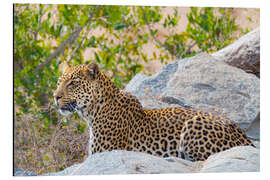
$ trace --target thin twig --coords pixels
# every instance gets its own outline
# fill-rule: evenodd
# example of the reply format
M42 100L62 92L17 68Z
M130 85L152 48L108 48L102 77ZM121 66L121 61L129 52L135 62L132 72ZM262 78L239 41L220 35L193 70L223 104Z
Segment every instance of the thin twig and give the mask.
M90 29L91 28L87 28L88 24L89 26L90 20L87 25L86 23L86 26L87 30L85 32L81 41L78 45L73 51L68 61L68 64L72 59L72 58L76 52L81 46L83 42L89 33Z
M140 7L143 12L143 17L146 23L146 24L151 36L157 44L163 48L168 51L172 54L178 58L178 54L173 50L168 48L168 47L165 42L165 44L164 44L156 38L153 31L150 26L150 24L146 16L146 13L142 7Z

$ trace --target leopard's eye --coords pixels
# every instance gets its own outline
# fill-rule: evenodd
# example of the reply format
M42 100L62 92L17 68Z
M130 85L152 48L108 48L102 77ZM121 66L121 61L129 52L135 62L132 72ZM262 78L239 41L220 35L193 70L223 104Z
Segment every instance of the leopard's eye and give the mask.
M70 81L67 85L67 87L72 87L74 85L74 81Z

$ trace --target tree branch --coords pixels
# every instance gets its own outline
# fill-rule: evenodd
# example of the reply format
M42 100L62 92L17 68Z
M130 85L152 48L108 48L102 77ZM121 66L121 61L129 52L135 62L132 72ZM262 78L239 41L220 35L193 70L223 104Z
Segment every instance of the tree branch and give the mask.
M71 44L75 39L77 39L84 26L77 26L73 32L72 32L70 36L66 41L62 42L60 46L58 47L57 48L50 56L46 58L44 62L38 65L36 69L36 72L40 71L41 69L55 57L62 53L63 53L67 46ZM86 23L87 24L91 21L94 13L94 11L91 11L88 19ZM99 4L96 8L100 8Z

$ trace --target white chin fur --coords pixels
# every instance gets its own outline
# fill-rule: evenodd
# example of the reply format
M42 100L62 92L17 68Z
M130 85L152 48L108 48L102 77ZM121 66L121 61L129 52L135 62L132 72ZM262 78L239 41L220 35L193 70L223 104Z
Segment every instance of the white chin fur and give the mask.
M72 113L69 111L64 110L60 109L59 108L59 112L63 115L66 116L70 114Z
M56 99L54 97L54 102L57 107L58 105L58 103Z

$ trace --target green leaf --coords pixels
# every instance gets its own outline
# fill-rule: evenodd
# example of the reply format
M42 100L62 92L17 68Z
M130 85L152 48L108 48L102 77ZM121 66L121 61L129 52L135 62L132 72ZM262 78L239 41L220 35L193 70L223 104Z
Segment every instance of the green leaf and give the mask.
M125 25L116 24L114 27L115 30L120 30L126 27Z
M98 54L96 52L94 53L95 57L95 61L99 63L101 63L101 61Z

